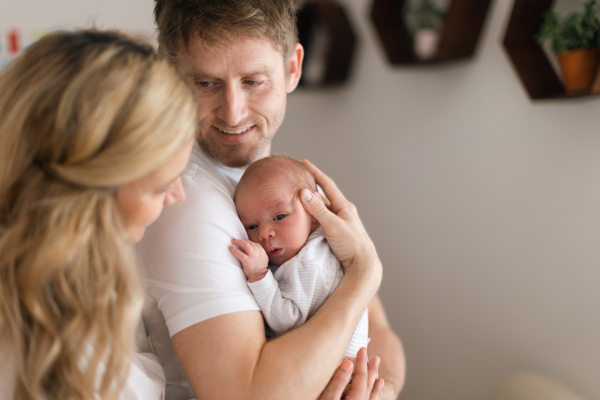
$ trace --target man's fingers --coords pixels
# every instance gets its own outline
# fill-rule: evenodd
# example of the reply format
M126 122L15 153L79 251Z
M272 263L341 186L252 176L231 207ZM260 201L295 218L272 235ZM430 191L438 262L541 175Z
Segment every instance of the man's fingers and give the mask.
M320 197L324 203L327 208L331 210L331 203L328 198L324 195L321 194L317 192L316 195Z
M307 189L303 189L300 194L300 197L303 205L307 212L310 214L323 226L324 230L333 225L331 224L337 224L338 222L337 218L332 212L328 210L320 196L318 196L314 193Z
M339 189L338 189L333 180L326 175L322 172L308 160L305 159L301 161L313 175L319 185L323 190L328 199L331 200L332 205L335 209L333 211L337 213L337 208L342 207L347 200Z

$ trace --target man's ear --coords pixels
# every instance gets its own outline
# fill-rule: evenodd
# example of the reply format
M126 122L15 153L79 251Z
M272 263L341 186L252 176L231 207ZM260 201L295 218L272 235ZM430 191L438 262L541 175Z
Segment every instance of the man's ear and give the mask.
M300 43L296 43L293 51L288 61L288 69L289 73L287 85L287 93L290 93L295 90L299 82L302 72L302 65L304 54L304 49Z

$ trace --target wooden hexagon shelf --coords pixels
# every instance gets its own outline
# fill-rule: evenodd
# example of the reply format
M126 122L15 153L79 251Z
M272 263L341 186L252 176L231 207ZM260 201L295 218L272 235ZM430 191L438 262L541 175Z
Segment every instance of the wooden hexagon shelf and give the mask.
M392 65L419 64L433 64L470 58L474 53L490 4L492 0L451 0L444 22L437 54L431 61L419 61L413 53L410 35L403 17L403 7L407 0L373 0L371 11L371 18L389 61Z
M569 98L600 94L600 73L598 74L592 89L588 91L568 94L565 90L561 80L557 74L543 49L534 39L543 21L543 14L554 6L554 0L515 0L511 16L503 43L506 51L520 79L531 99Z
M304 69L300 84L301 86L320 87L336 86L347 82L349 78L357 44L357 38L345 11L337 2L326 0L320 0L306 3L302 6L298 14L298 28L299 40L305 49Z

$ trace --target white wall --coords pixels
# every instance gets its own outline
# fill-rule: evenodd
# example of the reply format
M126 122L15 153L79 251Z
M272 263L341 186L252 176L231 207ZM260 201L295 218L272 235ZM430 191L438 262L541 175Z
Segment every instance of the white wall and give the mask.
M508 372L524 369L542 371L562 380L590 399L600 398L600 174L600 97L566 101L530 102L500 45L513 0L495 0L475 60L438 68L393 68L387 64L368 18L370 0L338 0L347 5L361 42L352 82L344 88L325 91L298 91L289 97L287 117L274 142L274 151L310 159L333 177L346 194L356 204L386 266L381 293L391 323L403 340L408 359L407 385L400 399L423 400L485 399ZM47 26L88 23L92 14L98 26L151 30L151 1L0 0L0 28L11 24Z

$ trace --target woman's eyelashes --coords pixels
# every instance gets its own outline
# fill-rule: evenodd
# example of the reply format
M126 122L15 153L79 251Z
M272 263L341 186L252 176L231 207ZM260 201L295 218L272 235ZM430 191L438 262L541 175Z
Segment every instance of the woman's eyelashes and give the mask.
M170 185L161 189L156 192L156 195L163 195L167 193L170 187Z

